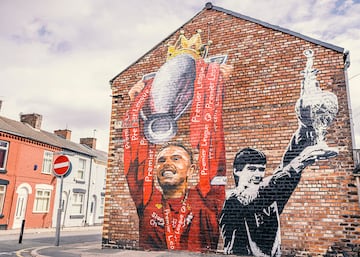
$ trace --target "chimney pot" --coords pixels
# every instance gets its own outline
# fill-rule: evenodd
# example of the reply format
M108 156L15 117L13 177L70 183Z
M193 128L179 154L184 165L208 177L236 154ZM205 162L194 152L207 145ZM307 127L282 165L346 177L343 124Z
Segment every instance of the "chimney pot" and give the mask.
M94 149L96 149L96 138L80 138L80 144L86 145L91 148Z
M60 129L53 132L58 136L67 140L71 140L71 130L65 129Z
M41 127L42 119L42 115L34 113L30 114L20 114L20 120L21 122L29 124L31 126L36 129L40 129Z

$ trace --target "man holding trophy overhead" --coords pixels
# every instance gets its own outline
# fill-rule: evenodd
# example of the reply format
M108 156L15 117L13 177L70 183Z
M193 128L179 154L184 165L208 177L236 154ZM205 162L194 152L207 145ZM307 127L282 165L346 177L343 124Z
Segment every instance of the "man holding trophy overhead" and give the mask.
M224 254L250 255L258 257L281 256L280 245L281 247L280 215L300 180L302 171L308 166L320 159L326 159L337 156L338 152L336 148L328 147L324 140L327 128L334 119L338 110L337 96L330 92L322 91L316 78L317 70L313 68L313 50L307 50L303 52L307 59L306 68L302 73L305 77L301 84L301 95L296 104L295 109L299 123L299 127L292 137L279 166L273 173L273 175L265 177L266 159L265 153L253 148L244 148L235 155L233 166L233 174L236 186L225 201L220 218L220 227L224 242Z
M206 59L208 45L202 45L199 30L190 39L186 39L182 30L175 45L169 46L167 60L156 73L150 74L133 86L128 93L132 102L123 123L133 125L123 130L124 148L124 171L132 198L136 206L139 219L139 246L146 250L157 250L162 249L207 252L216 250L220 233L218 223L219 214L225 198L226 168L224 137L222 125L222 112L223 84L232 68L218 62L218 57L215 62ZM185 111L190 110L189 133L187 142L172 141L178 134L184 136L184 131L179 131L177 122ZM193 188L188 182L189 178L196 170L199 175L199 182ZM199 152L198 163L193 158L193 149Z

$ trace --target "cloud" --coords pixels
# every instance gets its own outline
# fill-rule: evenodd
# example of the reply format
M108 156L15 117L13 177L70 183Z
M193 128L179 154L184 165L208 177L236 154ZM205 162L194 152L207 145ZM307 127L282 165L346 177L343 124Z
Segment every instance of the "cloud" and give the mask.
M43 129L51 131L67 127L71 129L74 141L81 137L91 136L96 128L97 144L103 150L107 150L111 109L110 86L108 81L189 20L205 7L206 0L197 1L189 0L161 0L147 1L143 0L123 1L109 0L105 1L87 0L40 1L6 0L0 2L0 39L1 49L0 70L1 88L0 97L3 101L1 115L18 120L19 112L28 113L36 112L43 115ZM250 0L235 1L231 0L213 0L213 4L253 18L297 32L350 50L351 65L348 71L350 78L360 73L360 14L360 1L312 0L297 1L263 0L256 1ZM356 140L360 145L360 88L356 86L360 81L360 76L350 79L350 91L355 127Z

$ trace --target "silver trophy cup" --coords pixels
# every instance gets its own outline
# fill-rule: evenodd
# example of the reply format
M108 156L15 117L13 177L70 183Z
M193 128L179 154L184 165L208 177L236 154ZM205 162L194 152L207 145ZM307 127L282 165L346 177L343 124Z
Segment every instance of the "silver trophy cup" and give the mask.
M315 143L326 152L322 158L325 159L336 156L338 152L337 148L327 146L325 140L325 136L327 132L327 129L333 121L338 111L338 103L336 95L328 91L324 91L320 88L319 83L316 79L317 72L319 71L313 68L313 58L314 54L312 50L304 50L304 54L307 58L306 68L302 73L304 76L301 86L301 95L296 104L295 110L299 120L305 125L312 127L315 131Z
M151 88L149 102L142 108L141 115L144 120L144 133L149 142L156 144L162 144L170 140L177 134L177 121L180 117L188 108L191 104L193 96L194 86L194 82L196 75L196 63L192 56L185 54L181 54L169 60L160 68L156 74Z

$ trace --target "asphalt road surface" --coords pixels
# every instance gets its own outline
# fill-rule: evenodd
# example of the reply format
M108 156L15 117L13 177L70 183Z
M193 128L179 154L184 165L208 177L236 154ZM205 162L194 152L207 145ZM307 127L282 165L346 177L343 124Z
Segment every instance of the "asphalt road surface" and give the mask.
M27 257L31 256L31 251L36 248L44 246L55 246L55 232L29 233L25 232L22 238L21 243L19 243L20 234L4 234L0 232L0 257ZM81 243L90 242L99 243L100 245L101 239L101 228L99 231L95 230L83 231L60 231L60 237L59 246Z

